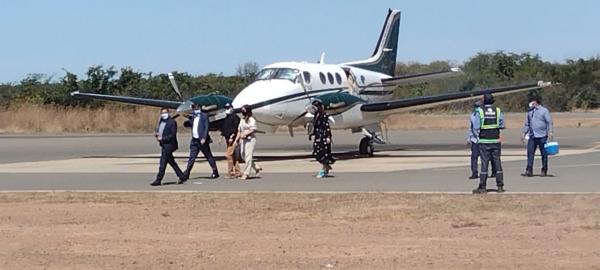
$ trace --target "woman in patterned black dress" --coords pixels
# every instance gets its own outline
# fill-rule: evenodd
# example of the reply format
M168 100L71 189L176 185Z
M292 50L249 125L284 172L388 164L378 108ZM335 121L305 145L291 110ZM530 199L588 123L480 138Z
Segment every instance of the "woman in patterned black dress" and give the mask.
M331 166L335 161L335 160L331 153L331 148L332 136L329 121L329 116L325 112L324 107L321 101L315 98L312 103L314 114L313 123L312 121L313 129L312 136L314 136L313 147L313 155L322 166L322 168L319 172L316 177L319 178L327 177L332 168Z

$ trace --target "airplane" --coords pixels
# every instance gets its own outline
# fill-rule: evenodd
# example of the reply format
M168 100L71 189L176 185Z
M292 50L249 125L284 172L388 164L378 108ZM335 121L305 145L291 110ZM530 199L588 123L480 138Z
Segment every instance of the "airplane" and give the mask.
M76 92L71 93L72 97L97 99L141 105L176 109L177 113L186 115L191 113L191 104L197 104L208 112L211 129L216 130L225 116L224 107L226 103L231 103L238 113L243 104L252 107L260 131L274 133L280 126L287 126L291 137L294 136L293 127L305 126L311 122L310 114L306 109L314 98L321 100L333 124L332 129L350 130L354 133L363 133L364 137L359 142L359 154L372 157L374 150L374 144L383 144L381 123L390 115L409 111L419 110L453 102L475 99L486 93L501 95L550 87L553 83L542 81L518 85L400 99L393 100L393 89L399 86L415 84L462 75L462 70L455 68L427 73L395 76L397 50L401 11L389 9L373 55L366 59L338 64L326 64L322 53L319 63L299 62L282 62L270 64L260 70L254 82L246 87L233 99L220 95L204 95L183 99L172 74L168 75L173 88L182 100L176 101Z

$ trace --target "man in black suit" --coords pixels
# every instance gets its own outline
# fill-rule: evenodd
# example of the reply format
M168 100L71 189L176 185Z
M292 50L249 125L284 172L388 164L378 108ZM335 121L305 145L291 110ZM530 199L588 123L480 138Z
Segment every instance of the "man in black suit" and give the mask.
M171 166L181 181L185 176L174 159L173 152L178 149L177 134L177 123L169 114L169 110L166 108L161 108L161 117L155 130L155 136L161 148L161 156L159 166L159 170L155 180L150 184L153 186L160 186L165 173L167 163Z
M192 108L195 112L190 116L188 125L192 127L192 137L190 145L190 154L187 165L187 169L184 173L184 178L177 183L181 184L188 180L196 159L200 151L201 151L207 160L212 170L212 175L208 178L214 179L219 177L219 175L215 160L210 149L210 144L212 141L209 135L209 122L208 115L204 112L200 110L196 104L192 104Z

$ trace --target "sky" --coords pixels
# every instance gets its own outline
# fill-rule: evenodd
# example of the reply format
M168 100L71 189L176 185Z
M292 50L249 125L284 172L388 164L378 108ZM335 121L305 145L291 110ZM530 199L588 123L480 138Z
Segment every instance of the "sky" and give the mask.
M32 73L43 73L57 78L64 76L65 70L82 76L91 65L131 67L140 72L162 73L176 71L194 74L216 73L233 74L239 64L252 61L262 66L281 61L317 61L322 51L326 53L325 62L336 63L367 58L372 53L389 7L402 11L399 44L398 61L415 61L426 63L436 60L449 60L459 64L480 52L495 52L500 50L517 53L528 52L538 54L546 61L562 62L566 59L600 57L600 1L584 0L559 1L549 0L512 0L492 1L470 0L373 1L313 0L291 1L233 1L84 0L0 0L0 83L16 83Z

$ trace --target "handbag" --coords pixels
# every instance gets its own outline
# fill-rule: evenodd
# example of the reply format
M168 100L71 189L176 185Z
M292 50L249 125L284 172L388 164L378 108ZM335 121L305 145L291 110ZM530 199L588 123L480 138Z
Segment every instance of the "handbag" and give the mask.
M234 161L238 162L239 163L245 163L244 158L241 153L241 144L239 143L237 144L236 145L233 153L233 157Z

